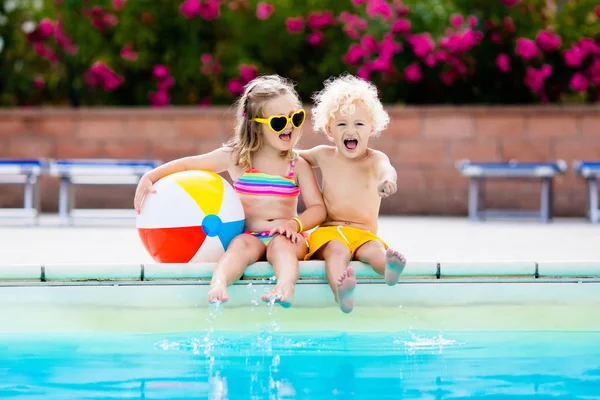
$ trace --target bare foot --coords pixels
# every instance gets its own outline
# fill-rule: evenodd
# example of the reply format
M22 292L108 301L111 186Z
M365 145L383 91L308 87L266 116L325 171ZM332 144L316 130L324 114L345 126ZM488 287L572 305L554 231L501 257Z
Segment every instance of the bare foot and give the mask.
M338 295L338 301L340 306L340 310L345 313L349 313L353 310L354 306L354 299L353 292L356 286L356 280L354 271L352 267L348 265L348 267L341 275L338 279L337 287Z
M282 307L287 308L291 307L294 293L294 284L288 285L278 283L270 293L262 295L261 298L264 302L271 304L280 304Z
M404 269L406 264L406 260L404 256L400 253L390 248L386 252L385 282L390 286L396 285L399 279L401 274Z
M208 293L208 299L209 303L224 303L228 301L229 297L228 298L227 288L225 284L221 281L215 281L217 282L211 283L211 287Z

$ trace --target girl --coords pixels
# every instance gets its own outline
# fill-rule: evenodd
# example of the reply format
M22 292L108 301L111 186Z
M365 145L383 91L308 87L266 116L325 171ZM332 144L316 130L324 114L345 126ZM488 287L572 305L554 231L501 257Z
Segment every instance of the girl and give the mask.
M256 78L247 84L242 95L236 104L236 125L233 139L222 147L206 154L178 159L167 163L149 172L140 180L135 195L134 206L138 213L146 196L154 192L153 184L162 177L184 170L204 170L219 173L227 171L233 181L233 186L242 201L245 213L245 232L232 240L214 270L208 297L209 302L224 302L228 300L227 286L240 279L246 267L255 262L266 259L272 264L278 282L270 295L262 295L262 301L279 303L285 307L291 306L299 268L298 260L303 259L308 251L303 232L317 226L326 219L326 212L321 193L312 169L308 163L294 153L294 147L300 136L306 113L301 107L299 96L290 82L276 74ZM301 215L297 216L298 197L301 190L306 209Z

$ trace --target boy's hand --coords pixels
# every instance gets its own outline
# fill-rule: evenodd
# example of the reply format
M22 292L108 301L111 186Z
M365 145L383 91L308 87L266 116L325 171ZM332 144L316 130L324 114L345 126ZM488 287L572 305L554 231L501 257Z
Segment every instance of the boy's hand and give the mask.
M379 184L378 187L378 193L382 198L386 198L393 194L397 191L397 187L396 182L385 180Z
M134 201L134 207L137 213L140 214L142 205L146 197L150 193L156 193L156 189L155 189L151 180L147 176L143 176L140 180L136 189Z
M269 235L279 234L283 235L291 241L292 243L296 244L300 241L301 236L298 231L299 227L295 221L291 220L282 223L270 231Z

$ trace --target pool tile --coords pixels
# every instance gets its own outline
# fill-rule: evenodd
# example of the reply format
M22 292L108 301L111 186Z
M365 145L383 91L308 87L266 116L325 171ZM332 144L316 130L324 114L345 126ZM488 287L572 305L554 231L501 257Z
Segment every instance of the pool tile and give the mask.
M141 278L141 264L45 264L44 271L45 280L50 281L95 281L130 280L139 281Z
M600 277L600 260L596 260L594 261L542 261L538 262L538 271L539 277Z
M159 263L157 264L144 264L144 280L174 280L193 279L210 280L212 276L212 273L217 263Z
M442 261L440 264L440 277L493 277L524 276L534 277L536 269L536 261L483 261L479 262L475 261L470 262L456 261Z
M0 281L41 281L41 265L37 264L31 264L19 265L7 264L5 265L0 265Z

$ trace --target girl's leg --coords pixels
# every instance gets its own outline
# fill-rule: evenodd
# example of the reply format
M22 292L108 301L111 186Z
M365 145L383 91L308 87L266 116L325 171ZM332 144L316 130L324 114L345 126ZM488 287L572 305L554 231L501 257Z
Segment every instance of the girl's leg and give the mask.
M213 273L208 298L208 302L226 302L228 299L227 286L240 279L246 267L264 257L265 251L265 245L257 238L248 234L242 234L235 237L230 243L226 251L220 259Z
M372 240L361 246L355 253L355 257L359 260L370 265L379 275L384 275L386 283L390 286L396 285L402 272L405 268L406 260L402 254L392 249L385 250L385 248L382 243L376 240Z
M299 268L299 260L302 260L308 252L308 248L305 241L301 239L296 245L284 236L279 235L272 239L267 248L267 260L272 264L277 281L276 285L270 294L261 296L261 299L266 302L274 301L286 308L290 307L292 302L296 282L298 278Z

